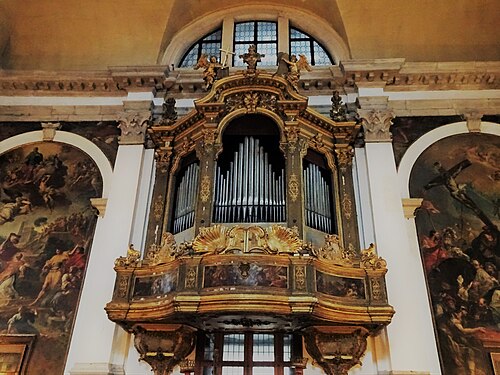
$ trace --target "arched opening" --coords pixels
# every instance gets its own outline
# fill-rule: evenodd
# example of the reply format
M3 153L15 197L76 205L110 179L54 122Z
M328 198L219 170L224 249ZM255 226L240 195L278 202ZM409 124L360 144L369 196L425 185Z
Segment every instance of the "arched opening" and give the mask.
M247 115L233 120L226 129L222 137L223 151L219 157L216 166L214 207L213 222L220 223L242 222L246 223L269 222L283 222L285 218L285 165L284 158L279 149L279 131L275 123L266 116L258 115Z

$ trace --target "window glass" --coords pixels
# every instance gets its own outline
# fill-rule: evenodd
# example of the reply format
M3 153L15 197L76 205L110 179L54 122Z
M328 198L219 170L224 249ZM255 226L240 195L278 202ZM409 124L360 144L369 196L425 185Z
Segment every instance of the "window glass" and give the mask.
M330 65L334 63L324 48L315 40L310 36L303 32L291 26L290 31L290 54L300 55L301 54L305 55L311 65Z
M253 370L253 375L274 375L274 367L253 367L252 372Z
M222 375L243 375L243 367L235 366L224 366L222 369Z
M224 336L223 357L223 361L244 361L244 334L229 334Z
M274 361L274 335L270 334L253 334L253 361Z
M245 66L245 63L238 57L247 52L250 44L254 44L258 53L265 55L261 60L258 66L275 66L277 63L277 41L278 37L277 32L277 22L259 21L252 21L248 22L236 23L234 29L234 46L233 66Z
M220 55L221 42L222 38L222 28L218 29L199 40L186 52L179 65L179 67L194 67L197 63L202 54L206 54L209 56L216 56L218 59Z

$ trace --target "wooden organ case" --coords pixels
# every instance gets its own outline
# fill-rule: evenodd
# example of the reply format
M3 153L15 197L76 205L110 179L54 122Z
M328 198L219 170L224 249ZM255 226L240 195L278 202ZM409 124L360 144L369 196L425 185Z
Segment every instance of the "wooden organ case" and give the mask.
M307 98L299 95L284 78L259 71L249 74L242 72L217 81L205 98L195 101L195 109L179 120L165 118L153 121L148 132L156 148L156 176L148 227L146 250L142 260L133 252L116 260L117 276L113 299L106 307L109 318L134 334L135 346L157 374L169 374L176 365L183 373L222 375L230 373L250 375L262 368L279 375L287 372L301 374L306 365L305 350L327 374L346 374L352 366L357 365L366 348L366 338L390 323L394 311L388 303L385 286L386 262L375 254L375 246L360 250L352 174L353 143L360 126L355 121L336 122L309 108ZM256 341L269 337L282 344L289 341L290 348L260 362L255 359ZM241 340L242 359L225 357L231 340ZM248 342L254 347L253 357L248 360ZM265 366L253 373L253 366ZM226 365L237 372L225 372Z

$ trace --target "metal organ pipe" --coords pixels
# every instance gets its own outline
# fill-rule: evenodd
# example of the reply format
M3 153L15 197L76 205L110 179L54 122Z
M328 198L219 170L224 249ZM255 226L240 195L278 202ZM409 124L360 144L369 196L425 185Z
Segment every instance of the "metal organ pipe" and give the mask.
M269 162L269 155L259 143L259 139L252 137L245 137L243 142L239 144L227 171L223 171L220 167L216 167L215 186L214 213L214 222L281 222L285 220L285 192L284 169L280 170L278 175Z
M199 175L199 164L194 163L189 165L182 176L179 184L177 188L176 199L176 206L174 214L173 228L173 232L176 233L182 232L190 227L194 224L195 211L197 198Z
M306 225L327 233L331 233L332 229L332 214L330 196L330 188L328 183L324 178L318 166L314 164L309 164L303 171L304 188L305 198L305 213Z

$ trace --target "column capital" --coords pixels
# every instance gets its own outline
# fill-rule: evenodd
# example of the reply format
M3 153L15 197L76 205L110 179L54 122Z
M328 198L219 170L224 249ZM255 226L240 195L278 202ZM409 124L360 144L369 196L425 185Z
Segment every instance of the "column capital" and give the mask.
M130 112L126 112L122 114L118 121L119 123L118 127L121 131L121 135L119 138L119 144L124 145L135 145L144 144L145 141L146 131L151 119L151 111L143 112L138 112L132 111Z
M368 109L361 109L358 111L364 131L365 142L392 142L392 136L390 132L390 126L392 125L392 121L395 116L393 110L387 108L383 109L377 108L372 108Z

